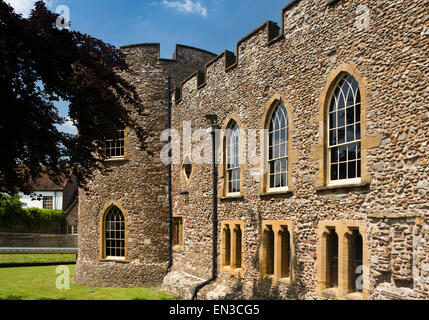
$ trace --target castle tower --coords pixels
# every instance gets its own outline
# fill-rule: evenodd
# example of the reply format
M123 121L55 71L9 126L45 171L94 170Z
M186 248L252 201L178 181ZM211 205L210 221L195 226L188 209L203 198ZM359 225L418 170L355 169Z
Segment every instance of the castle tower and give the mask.
M167 127L168 77L171 77L172 87L176 86L194 71L201 70L206 63L215 57L211 52L177 44L173 59L160 59L160 44L139 44L121 47L132 72L140 76L125 75L135 87L143 102L144 114L138 123L149 132L146 150L141 149L136 133L126 127L117 140L108 145L112 156L106 163L111 170L106 176L96 172L89 186L90 193L79 190L79 252L74 279L75 283L97 287L103 286L114 287L153 285L160 284L168 257L169 226L168 193L168 167L160 161L160 153L164 143L160 141L160 135Z

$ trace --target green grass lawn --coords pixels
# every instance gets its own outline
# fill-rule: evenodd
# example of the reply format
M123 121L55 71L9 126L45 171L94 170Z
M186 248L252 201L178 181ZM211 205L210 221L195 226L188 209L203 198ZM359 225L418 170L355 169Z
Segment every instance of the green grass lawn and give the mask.
M76 254L0 254L0 264L23 263L28 263L49 262L76 262Z
M70 271L70 290L65 289L59 290L56 286L57 278L63 274L56 274L57 266L6 268L0 268L0 300L173 300L177 298L164 292L149 288L131 288L121 289L99 288L92 288L76 285L71 282L75 269L75 265L67 265Z

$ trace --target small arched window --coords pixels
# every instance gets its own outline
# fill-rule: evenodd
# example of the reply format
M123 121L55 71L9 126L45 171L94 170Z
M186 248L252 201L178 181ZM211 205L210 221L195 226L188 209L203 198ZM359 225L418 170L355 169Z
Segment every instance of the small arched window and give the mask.
M270 189L280 188L284 188L288 186L288 163L289 125L287 109L281 102L273 111L269 125L269 137L268 152L269 186Z
M329 144L328 148L329 166L328 166L330 182L333 183L348 180L360 180L361 175L361 98L359 86L354 77L347 73L341 77L333 91L329 106L328 129Z
M185 161L184 159L183 170L184 175L186 179L186 180L190 180L192 173L193 168L192 167L192 163L189 156L186 156Z
M125 223L124 216L120 209L115 206L111 206L106 213L104 222L105 238L105 257L125 257Z
M232 121L227 130L226 137L226 174L228 190L228 193L240 193L241 189L241 181L240 158L240 131L239 127L235 121Z

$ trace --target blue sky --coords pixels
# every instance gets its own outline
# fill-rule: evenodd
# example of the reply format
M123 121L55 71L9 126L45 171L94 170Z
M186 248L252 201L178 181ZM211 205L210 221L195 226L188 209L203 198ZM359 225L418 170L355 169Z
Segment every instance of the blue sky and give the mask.
M71 28L98 38L117 47L128 44L154 42L161 44L161 58L171 58L176 44L182 44L197 47L218 54L225 50L236 51L236 42L267 20L276 21L280 26L281 16L281 9L291 0L141 0L46 0L48 6L53 12L61 5L67 6L70 12ZM19 11L27 15L35 0L4 0L10 3ZM60 103L58 106L61 116L67 116L67 103ZM65 132L70 129L65 126Z

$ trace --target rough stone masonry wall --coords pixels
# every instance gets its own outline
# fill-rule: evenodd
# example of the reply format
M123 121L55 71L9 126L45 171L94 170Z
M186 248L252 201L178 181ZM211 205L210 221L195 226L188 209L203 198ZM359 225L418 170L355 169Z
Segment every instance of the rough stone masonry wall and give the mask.
M105 176L96 173L89 186L90 192L79 191L79 257L74 278L76 283L99 287L100 286L119 287L149 285L159 285L166 266L168 250L168 228L167 167L161 162L160 153L164 143L160 141L161 132L167 128L167 100L168 94L167 77L171 76L173 85L177 84L192 72L200 68L215 56L205 51L180 45L176 47L176 60L159 59L160 49L158 44L141 44L123 47L122 50L132 71L137 73L138 77L128 74L123 74L135 87L143 102L144 114L138 121L151 135L146 141L148 150L142 150L135 132L128 130L125 144L126 154L124 160L107 162L112 172ZM126 262L103 261L100 256L102 216L110 204L118 205L125 215L127 229L126 242L128 256Z
M260 196L260 182L251 177L250 170L256 167L250 165L242 172L244 197L235 199L218 199L219 221L244 220L244 277L230 275L219 269L217 282L201 290L200 298L271 298L322 299L316 295L318 250L320 243L317 234L321 221L363 221L367 231L362 237L368 248L369 272L368 299L412 298L427 299L429 286L428 273L428 188L429 156L427 143L428 135L429 68L428 57L429 31L428 1L338 0L329 5L319 0L294 1L283 10L283 34L275 39L272 24L264 24L238 43L237 64L232 64L235 57L225 52L207 66L204 85L194 76L181 85L181 99L173 105L173 128L183 135L183 121L192 121L192 130L208 128L204 114L217 113L221 127L233 116L238 120L242 130L260 129L267 102L276 95L282 95L293 111L289 116L293 127L290 140L297 156L292 165L291 193L273 196ZM367 103L363 125L366 135L376 141L366 151L369 185L363 187L336 189L316 189L321 175L319 162L323 154L316 148L320 145L321 93L326 86L329 73L344 64L355 66L360 76L364 79ZM184 218L184 247L175 253L173 270L164 281L164 287L189 299L195 284L211 277L211 166L193 163L193 172L189 183L183 179L180 165L174 166L174 212ZM260 278L259 250L261 243L261 227L264 220L294 220L293 235L296 255L295 282L292 287L274 284ZM361 17L369 8L369 24ZM220 231L218 246L220 253Z

